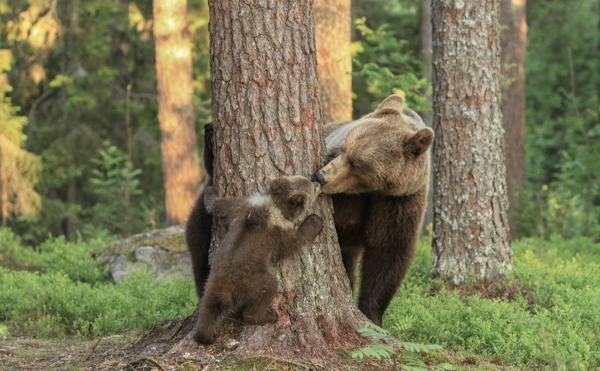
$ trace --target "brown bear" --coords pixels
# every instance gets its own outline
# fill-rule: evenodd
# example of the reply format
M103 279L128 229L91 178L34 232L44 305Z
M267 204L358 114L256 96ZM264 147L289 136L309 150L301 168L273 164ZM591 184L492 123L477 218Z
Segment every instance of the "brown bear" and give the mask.
M353 291L355 287L357 263L362 254L362 267L359 300L359 308L374 324L381 325L383 315L406 273L413 257L426 208L430 166L429 150L435 135L414 111L404 107L404 98L398 95L392 95L385 99L375 111L357 120L326 125L324 129L329 163L315 174L314 178L321 183L323 193L332 194L335 226L342 252L343 260Z
M404 99L396 94L384 100L374 112L356 121L347 121L325 125L328 165L315 174L315 178L324 183L324 193L333 193L334 219L342 251L342 256L353 290L355 286L357 264L362 252L362 278L359 308L374 323L381 325L382 316L406 273L413 256L425 209L429 175L429 149L434 137L433 132L427 128L416 113L404 107ZM210 269L208 255L210 246L212 218L206 211L203 190L186 224L186 242L191 255L197 292L200 299ZM204 162L208 174L212 177L212 128L207 125L205 133ZM207 185L213 184L210 177Z
M303 177L295 176L278 178L270 183L268 192L255 194L245 199L239 200L218 199L216 190L211 185L206 189L204 202L207 213L224 221L227 231L215 256L201 302L194 338L198 342L206 344L214 343L218 323L221 316L233 308L241 308L242 320L249 324L262 324L277 321L277 315L270 306L277 293L278 283L276 276L269 272L269 262L277 262L295 253L303 246L311 242L322 229L323 221L318 215L307 216L296 232L294 224L313 202L320 191L320 186Z

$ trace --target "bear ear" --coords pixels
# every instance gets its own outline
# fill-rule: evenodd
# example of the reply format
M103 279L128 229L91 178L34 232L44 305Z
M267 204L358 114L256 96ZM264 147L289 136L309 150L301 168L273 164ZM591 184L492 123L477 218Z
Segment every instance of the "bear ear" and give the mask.
M403 111L404 105L404 99L401 95L395 94L389 96L380 103L377 109L377 111L385 109L390 109L395 110L401 113Z
M407 138L405 146L405 152L415 157L417 157L421 155L428 150L433 142L434 138L434 133L432 129L428 128L423 128L418 131Z
M306 199L307 195L303 193L293 193L288 199L288 204L296 210L303 207Z
M271 193L275 194L279 194L284 192L288 189L289 185L289 180L285 178L279 178L272 181L271 180L270 187Z

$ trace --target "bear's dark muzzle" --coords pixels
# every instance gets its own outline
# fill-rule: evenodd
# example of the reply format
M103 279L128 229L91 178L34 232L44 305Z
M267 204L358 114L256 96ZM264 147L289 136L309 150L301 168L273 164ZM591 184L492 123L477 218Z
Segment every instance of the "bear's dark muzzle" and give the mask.
M325 180L322 174L318 171L313 175L313 181L317 181L320 185L324 185L325 184Z

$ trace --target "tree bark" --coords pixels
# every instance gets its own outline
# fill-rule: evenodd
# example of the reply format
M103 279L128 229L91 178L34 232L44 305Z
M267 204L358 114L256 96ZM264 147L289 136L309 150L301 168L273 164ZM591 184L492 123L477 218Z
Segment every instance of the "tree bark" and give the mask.
M75 242L77 237L77 217L76 210L77 194L76 179L72 176L68 178L67 199L67 209L66 232L67 240L71 242Z
M314 22L311 0L253 1L232 0L224 1L211 0L210 5L210 30L212 105L214 132L214 183L222 197L231 198L243 197L257 191L263 191L272 179L285 175L302 175L310 177L325 161L318 88ZM348 280L342 261L333 221L331 198L321 195L310 212L324 217L324 229L312 245L305 247L298 257L279 263L277 272L281 289L275 307L280 319L276 325L243 327L237 352L273 353L285 357L310 356L335 357L334 349L357 339L355 330L361 317L353 302ZM220 241L217 235L214 249Z
M473 278L476 284L487 285L502 280L513 267L509 239L502 122L500 107L500 53L498 11L498 0L465 2L433 0L432 12L433 20L433 95L435 141L434 160L435 191L434 196L434 226L432 274L443 277L450 286L466 286Z
M514 209L518 201L517 192L524 187L525 182L525 66L527 25L526 18L526 0L500 0L500 23L503 28L501 36L501 62L503 78L513 81L503 91L502 109L506 155L505 160L508 196L510 208Z
M419 35L420 39L420 53L422 61L423 75L428 81L432 82L432 36L431 13L431 0L421 0L420 23L420 31ZM432 116L431 112L422 112L421 115L426 124L431 124Z
M316 38L319 85L323 124L327 123L350 120L352 119L352 63L350 46L351 42L351 0L314 0L314 12L316 27Z
M431 0L421 0L420 21L420 30L419 34L420 40L420 54L422 62L422 69L423 75L430 83L432 80L432 36L431 13ZM433 193L434 189L433 184L433 176L430 180L430 184L428 192L427 201L428 201L427 208L423 221L423 225L427 227L433 222ZM423 120L427 125L431 125L433 116L432 112L426 111L428 112L419 112ZM431 96L428 94L428 100L431 101Z
M154 34L156 46L156 63L159 97L159 119L161 134L161 147L163 159L163 170L166 195L167 225L184 224L199 192L201 180L192 102L193 87L192 82L192 71L191 48L187 26L187 0L153 0L154 16Z

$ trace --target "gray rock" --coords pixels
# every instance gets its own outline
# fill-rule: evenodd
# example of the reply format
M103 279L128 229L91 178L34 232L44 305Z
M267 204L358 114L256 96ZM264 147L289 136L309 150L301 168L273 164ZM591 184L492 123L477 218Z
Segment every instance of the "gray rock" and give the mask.
M108 264L112 277L117 283L132 273L144 270L150 270L156 278L161 279L179 278L186 279L193 276L189 254L185 245L182 227L171 227L171 228L144 233L113 243L107 247L101 256L100 261Z
M125 255L121 254L116 257L110 267L110 271L113 278L115 282L119 283L122 279L132 273L140 271L148 268L149 266L145 264L136 262L130 262Z

